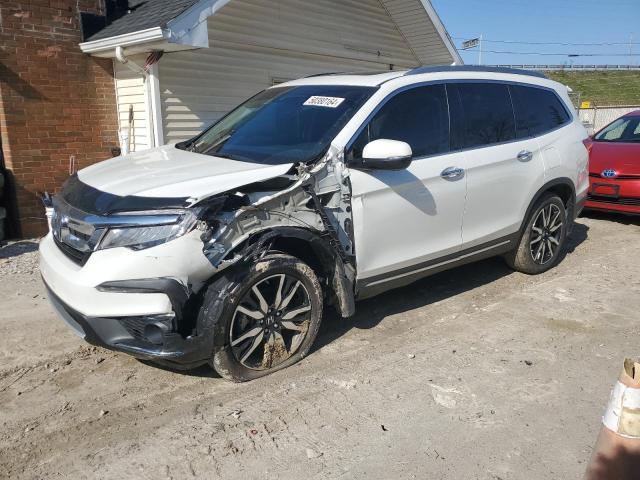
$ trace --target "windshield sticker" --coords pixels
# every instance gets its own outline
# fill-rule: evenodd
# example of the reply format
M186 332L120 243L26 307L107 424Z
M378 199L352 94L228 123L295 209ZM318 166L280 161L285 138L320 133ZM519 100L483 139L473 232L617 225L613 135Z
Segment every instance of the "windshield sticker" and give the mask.
M319 96L313 96L306 100L303 105L308 106L318 106L322 107L335 108L339 106L346 98L333 97Z

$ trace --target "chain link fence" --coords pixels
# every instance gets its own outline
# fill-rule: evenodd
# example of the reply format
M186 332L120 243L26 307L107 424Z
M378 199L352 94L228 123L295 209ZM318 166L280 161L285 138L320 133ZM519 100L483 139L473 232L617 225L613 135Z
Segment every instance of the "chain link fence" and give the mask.
M636 110L640 110L640 106L593 106L590 108L583 108L579 109L579 117L581 121L585 126L590 134L593 134L618 118L626 114Z

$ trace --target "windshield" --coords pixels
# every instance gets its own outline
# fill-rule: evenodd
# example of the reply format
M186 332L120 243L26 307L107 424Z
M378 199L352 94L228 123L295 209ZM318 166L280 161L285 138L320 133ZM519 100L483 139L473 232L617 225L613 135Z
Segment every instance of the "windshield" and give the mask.
M300 86L271 88L260 93L237 108L185 146L194 152L236 160L273 165L311 161L324 153L332 140L347 122L376 89L367 87L345 86Z
M640 116L635 116L633 117L623 117L616 120L596 134L594 139L597 141L610 142L640 142Z

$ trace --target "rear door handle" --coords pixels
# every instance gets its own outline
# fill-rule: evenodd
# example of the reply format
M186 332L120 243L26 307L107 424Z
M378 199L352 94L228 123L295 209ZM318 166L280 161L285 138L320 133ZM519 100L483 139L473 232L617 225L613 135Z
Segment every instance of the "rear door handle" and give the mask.
M464 174L464 169L463 169L459 167L449 167L447 168L441 172L441 177L445 179L449 179L450 180L459 178L463 176Z
M518 152L517 158L519 162L526 162L530 161L533 157L533 153L529 151L525 150Z

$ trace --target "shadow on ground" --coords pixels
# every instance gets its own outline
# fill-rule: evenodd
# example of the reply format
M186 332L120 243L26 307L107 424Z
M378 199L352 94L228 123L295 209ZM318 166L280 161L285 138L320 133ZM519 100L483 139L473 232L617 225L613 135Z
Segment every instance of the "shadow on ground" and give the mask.
M6 244L0 243L0 259L4 259L19 256L23 254L33 252L37 250L39 245L38 242L30 240L26 240L24 241L13 242Z
M620 224L629 225L633 225L640 226L640 215L635 215L618 213L614 212L606 212L594 210L584 210L580 216L596 220L601 220L615 222Z
M214 378L222 378L215 370L207 364L199 366L195 368L187 369L181 369L159 364L149 360L138 359L139 362L149 367L158 369L191 377Z
M433 304L445 299L477 288L514 273L506 264L501 257L494 257L433 275L405 287L395 289L357 303L355 316L348 319L341 318L330 308L325 315L319 336L313 348L312 352L325 346L354 328L367 329L375 327L387 316L394 315ZM580 223L576 223L571 234L567 241L561 260L574 252L576 248L586 240L589 227Z

